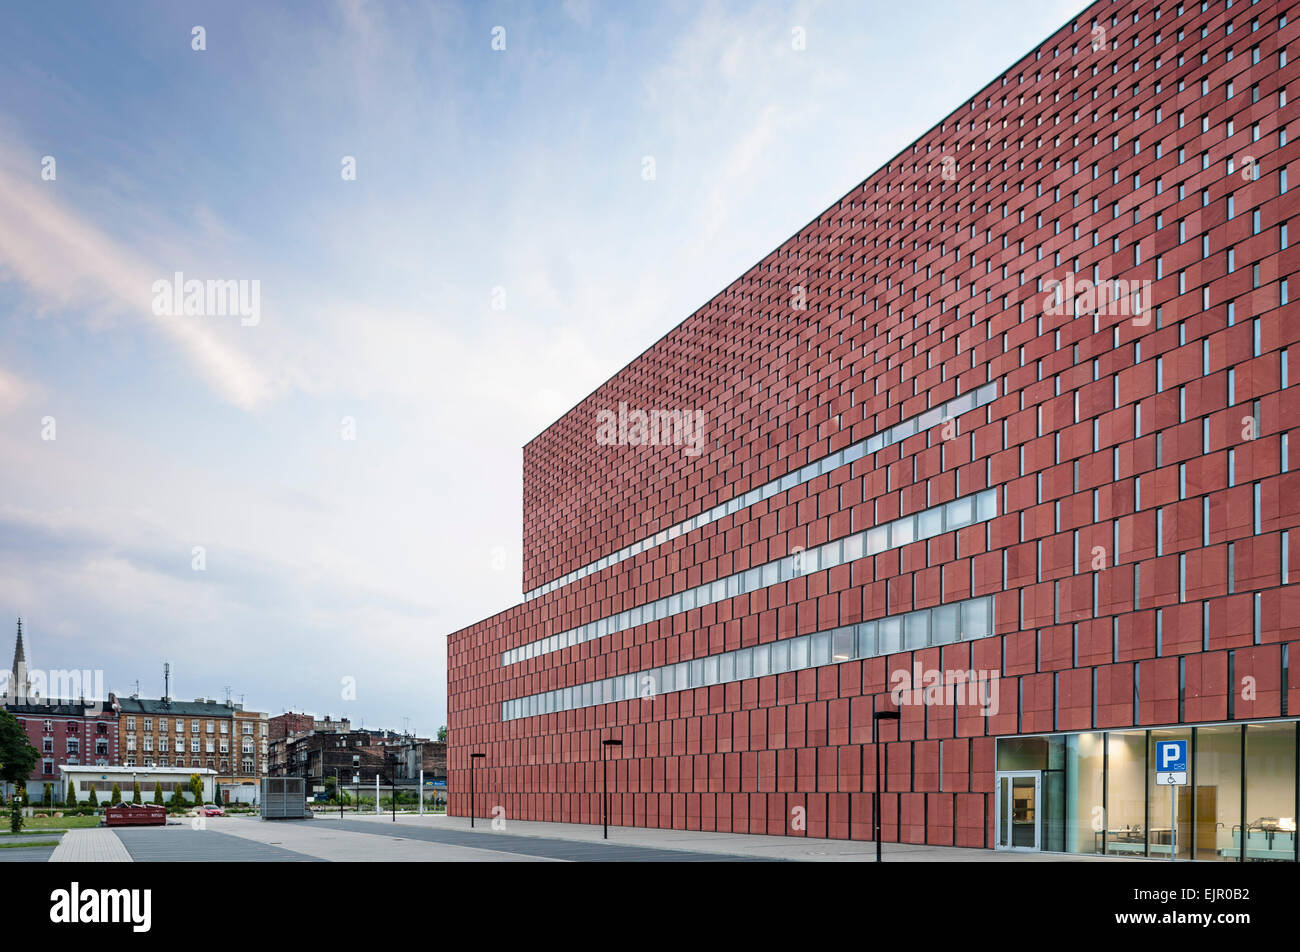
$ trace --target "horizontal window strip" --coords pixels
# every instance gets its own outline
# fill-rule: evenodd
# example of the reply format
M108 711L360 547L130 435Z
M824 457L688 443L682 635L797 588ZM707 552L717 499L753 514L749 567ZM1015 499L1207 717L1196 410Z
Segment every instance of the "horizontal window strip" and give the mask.
M514 699L502 702L502 720L512 720L627 700L650 699L656 695L829 665L860 659L990 637L994 632L994 597L985 596L736 650Z
M989 383L832 454L821 458L717 506L551 581L524 594L524 601L543 595L678 537L822 475L932 427L992 402L997 396L997 383Z
M988 489L818 546L796 552L781 558L686 590L657 600L503 652L500 664L506 666L599 638L739 595L863 558L992 519L997 515L997 489Z

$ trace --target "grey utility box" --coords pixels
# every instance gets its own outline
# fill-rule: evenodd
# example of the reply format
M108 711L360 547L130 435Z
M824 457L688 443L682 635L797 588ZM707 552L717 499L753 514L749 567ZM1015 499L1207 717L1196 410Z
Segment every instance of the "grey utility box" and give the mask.
M278 819L297 819L310 818L311 814L306 801L306 785L303 778L293 777L265 778L261 780L261 816L263 820Z

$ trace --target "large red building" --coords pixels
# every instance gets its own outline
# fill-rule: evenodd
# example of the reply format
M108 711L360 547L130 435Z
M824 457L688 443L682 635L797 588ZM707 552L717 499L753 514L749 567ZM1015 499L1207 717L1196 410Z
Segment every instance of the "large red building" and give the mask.
M465 793L473 765L479 816L500 805L508 818L599 823L602 753L609 758L612 824L870 840L878 788L885 841L1228 860L1296 859L1300 597L1289 576L1300 549L1300 480L1288 464L1300 406L1288 359L1300 339L1300 313L1289 297L1300 263L1287 231L1300 205L1287 180L1300 172L1299 2L1098 1L1041 43L524 447L523 603L449 636L450 789ZM1157 748L1170 739L1187 742L1186 784L1156 789Z

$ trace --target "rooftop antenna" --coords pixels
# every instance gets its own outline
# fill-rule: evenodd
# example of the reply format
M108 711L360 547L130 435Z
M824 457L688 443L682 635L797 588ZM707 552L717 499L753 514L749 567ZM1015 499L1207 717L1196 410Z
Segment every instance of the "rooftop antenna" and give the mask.
M170 663L165 661L164 666L165 686L163 700L170 700Z
M133 697L138 697L139 693L139 683L138 678L134 683L134 692Z

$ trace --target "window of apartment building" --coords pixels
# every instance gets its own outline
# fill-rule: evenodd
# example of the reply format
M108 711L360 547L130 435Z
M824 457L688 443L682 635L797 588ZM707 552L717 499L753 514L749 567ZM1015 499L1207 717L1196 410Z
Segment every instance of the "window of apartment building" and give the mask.
M134 751L136 748L136 737L133 735L128 735L126 739L126 746L128 751Z
M153 718L143 718L143 730L148 731L153 731Z
M52 753L53 751L53 742L51 737L45 737L43 740L43 752Z
M145 735L143 741L143 747L144 751L151 752L153 751L153 737L150 735Z
M220 723L220 734L224 735L228 733L228 724L225 720Z
M108 725L102 722L96 725L96 735L108 735Z
M192 739L190 746L190 753L195 754L200 753L200 739Z
M225 754L229 753L229 745L228 741L223 739L220 743L219 751L221 754Z
M158 750L161 752L166 752L169 748L169 739L165 735L159 737L159 741Z
M190 723L191 723L191 733L195 735L199 734L201 729L201 725L199 719L192 719Z
M206 753L211 754L215 752L215 742L209 739L206 743Z
M214 723L211 719L206 722L206 734L214 734Z
M253 731L252 729L253 725L250 723L244 723L242 726L244 735L252 735Z
M136 720L134 716L127 716L127 730L135 730L136 726Z
M69 734L77 734L79 730L79 725L75 723L69 723L66 727L66 732Z
M160 732L165 732L169 730L168 723L168 718L159 718L159 726L158 728Z
M126 758L126 762L125 766L130 767L136 767L136 758L133 756L129 756Z
M54 772L54 761L46 758L43 762L42 772L46 775L52 775Z

